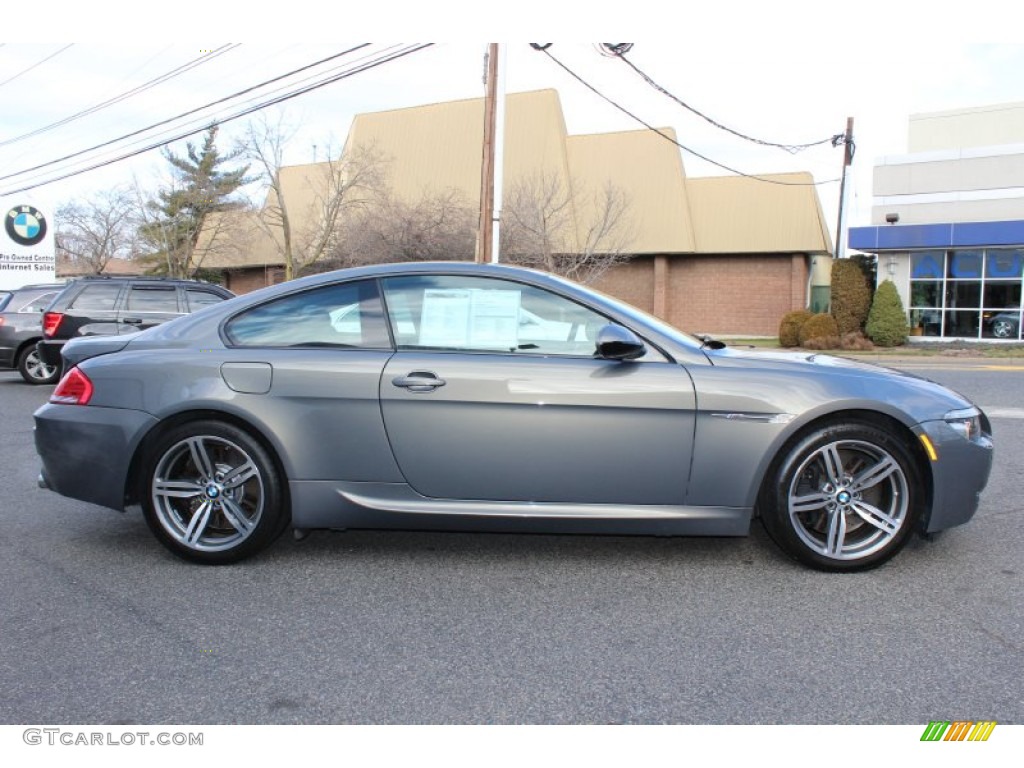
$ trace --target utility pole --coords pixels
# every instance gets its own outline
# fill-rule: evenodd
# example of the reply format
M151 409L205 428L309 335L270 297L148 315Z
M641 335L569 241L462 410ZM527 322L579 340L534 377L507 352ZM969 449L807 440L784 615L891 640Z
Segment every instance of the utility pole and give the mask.
M842 241L843 223L845 204L845 192L847 169L852 163L854 151L853 132L854 117L848 117L846 131L844 135L833 140L835 142L841 138L844 145L844 152L839 199L838 219L837 226L835 254L837 258L841 258L845 250Z
M496 102L497 104L497 84L498 44L490 43L486 57L485 81L484 124L483 153L481 175L480 213L475 262L480 263L489 263L492 258L492 251L494 196Z

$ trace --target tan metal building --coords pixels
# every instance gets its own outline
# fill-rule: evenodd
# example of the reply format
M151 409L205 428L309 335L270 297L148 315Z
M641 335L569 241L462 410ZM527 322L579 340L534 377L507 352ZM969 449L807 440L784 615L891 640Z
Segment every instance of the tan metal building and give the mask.
M807 173L774 174L765 181L741 177L687 178L678 146L649 130L568 136L558 95L552 90L510 94L506 97L503 186L506 193L524 179L540 177L556 180L568 189L599 189L611 180L629 199L630 261L605 273L595 286L656 314L684 330L731 335L775 335L783 313L810 305L813 285L825 288L826 303L832 245L812 177ZM413 203L425 194L454 190L473 205L479 198L484 109L482 98L359 115L355 117L343 152L352 153L370 148L387 158L393 195ZM283 279L281 252L267 233L256 228L254 214L235 213L213 221L202 242L229 239L245 247L230 249L209 248L202 267L223 270L227 288L242 293ZM284 168L280 179L292 218L306 216L322 163ZM583 239L589 213L583 203L573 211L577 243ZM675 139L673 129L660 130Z

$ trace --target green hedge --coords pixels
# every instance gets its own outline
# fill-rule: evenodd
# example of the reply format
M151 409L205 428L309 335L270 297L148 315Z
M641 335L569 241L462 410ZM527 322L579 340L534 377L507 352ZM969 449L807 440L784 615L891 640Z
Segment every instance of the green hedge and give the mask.
M840 335L863 330L868 316L872 300L872 291L864 272L856 260L850 259L837 259L833 261L831 276L831 312L836 321Z

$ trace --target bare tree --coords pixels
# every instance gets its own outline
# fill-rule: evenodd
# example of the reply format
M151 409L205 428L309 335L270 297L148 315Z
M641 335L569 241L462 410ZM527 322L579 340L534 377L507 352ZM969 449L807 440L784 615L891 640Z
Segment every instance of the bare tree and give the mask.
M373 206L368 206L356 217L347 217L343 223L343 237L332 255L333 266L352 266L364 264L415 261L472 260L475 248L476 210L454 189L437 192L426 190L415 203L406 202L389 193L382 194Z
M504 261L559 274L582 283L594 282L611 267L628 260L631 255L628 249L635 238L629 219L630 202L623 189L610 182L592 195L579 185L550 176L539 175L522 179L514 184L505 199L502 212L501 251Z
M56 248L59 256L84 267L93 274L101 274L113 258L131 258L136 254L138 243L134 203L129 192L123 188L114 188L96 194L85 200L67 202L57 209Z
M342 218L354 218L376 202L382 185L384 161L373 149L358 149L347 153L343 151L339 158L304 166L284 167L283 160L285 147L292 133L285 128L283 117L273 122L264 117L249 124L244 142L246 155L262 174L267 190L266 204L256 217L257 224L274 242L284 265L286 281L296 277L339 250Z

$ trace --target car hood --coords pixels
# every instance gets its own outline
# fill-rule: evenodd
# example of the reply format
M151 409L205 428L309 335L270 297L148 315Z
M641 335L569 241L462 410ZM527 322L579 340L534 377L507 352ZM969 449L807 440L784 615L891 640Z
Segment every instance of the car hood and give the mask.
M850 380L860 379L862 383L857 387L871 386L871 382L884 383L908 393L912 391L931 400L945 403L945 407L952 409L972 406L972 402L961 394L943 385L915 374L897 370L872 363L813 352L788 352L726 348L721 350L705 350L708 359L715 366L768 369L793 373L802 377L817 376L833 379L838 377Z

